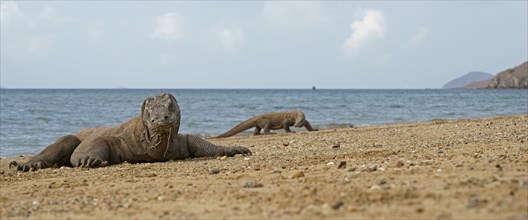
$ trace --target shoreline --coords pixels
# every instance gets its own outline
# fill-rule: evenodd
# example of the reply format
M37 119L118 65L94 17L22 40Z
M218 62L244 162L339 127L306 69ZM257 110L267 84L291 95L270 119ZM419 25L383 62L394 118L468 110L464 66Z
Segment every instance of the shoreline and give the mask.
M45 218L70 218L74 219L97 218L159 218L164 219L187 218L424 218L458 219L462 218L483 219L528 218L528 114L492 117L374 125L329 129L312 132L302 130L297 133L253 136L238 135L227 138L206 140L220 145L249 147L254 153L250 157L204 158L157 163L121 164L97 169L63 168L44 169L35 172L19 173L7 167L12 160L23 161L28 157L0 158L1 209L0 216L7 219L16 218L40 219ZM209 173L212 168L219 168L219 174Z
M500 117L518 116L522 116L524 114L514 114L510 115L501 115L489 117L464 118L460 119L449 119L437 118L429 120L423 121L396 122L391 123L367 124L357 124L349 123L335 124L331 124L313 127L321 131L330 130L334 130L354 128L370 127L375 126L379 126L400 125L421 123L436 122L459 121L459 120L484 119L488 119ZM0 159L5 159L23 157L31 157L36 155L41 151L36 151L38 152L23 154L18 154L12 155L0 156ZM253 136L253 128L239 133L234 136L229 137L229 138L237 136L242 137L249 137ZM191 134L205 139L211 141L217 134ZM291 127L290 130L297 132L307 132L306 128L299 128ZM278 130L271 130L275 134L286 134L282 128ZM61 136L57 136L58 139Z

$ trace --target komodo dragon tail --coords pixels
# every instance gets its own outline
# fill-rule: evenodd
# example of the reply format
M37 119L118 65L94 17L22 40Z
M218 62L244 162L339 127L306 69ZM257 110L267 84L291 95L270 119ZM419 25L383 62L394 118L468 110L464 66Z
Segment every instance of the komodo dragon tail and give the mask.
M254 117L240 123L228 131L215 137L215 138L219 138L228 137L235 135L241 132L256 126L256 122L257 118Z

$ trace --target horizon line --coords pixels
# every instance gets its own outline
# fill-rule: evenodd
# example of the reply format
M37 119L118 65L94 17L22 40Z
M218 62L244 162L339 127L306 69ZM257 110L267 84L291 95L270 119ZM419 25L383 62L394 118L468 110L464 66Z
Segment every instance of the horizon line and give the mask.
M442 88L316 88L318 87L310 88L197 88L199 87L193 88L139 88L117 87L114 88L110 87L106 87L96 88L98 87L90 88L78 88L56 87L57 88L50 87L46 88L16 87L0 87L0 89L13 90L55 90L53 89L60 90L355 90L353 89L362 90L382 90L386 89L391 90L389 89L406 90L412 90L435 89L444 89Z

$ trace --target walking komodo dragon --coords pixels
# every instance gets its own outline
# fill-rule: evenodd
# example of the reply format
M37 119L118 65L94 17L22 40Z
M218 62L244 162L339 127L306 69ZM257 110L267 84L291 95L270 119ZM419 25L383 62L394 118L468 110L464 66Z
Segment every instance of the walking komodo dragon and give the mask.
M14 166L18 171L26 171L47 168L56 165L60 166L93 167L99 167L126 162L132 163L149 162L155 162L200 157L233 156L237 154L251 155L251 151L244 147L228 147L218 146L195 136L178 134L180 123L180 110L174 95L165 93L155 96L149 97L142 103L141 114L117 126L91 128L85 129L73 135L67 135L62 137L25 163L19 164L15 161L10 163L10 167Z
M216 138L229 137L237 134L248 129L255 127L253 134L259 136L261 129L264 129L264 134L271 134L270 130L274 130L283 129L287 132L292 132L289 127L291 126L298 127L305 127L309 131L317 131L317 129L313 129L310 124L306 119L304 114L302 111L294 110L295 111L283 112L277 112L267 113L255 116L245 121L240 123L228 131L222 134L215 137Z

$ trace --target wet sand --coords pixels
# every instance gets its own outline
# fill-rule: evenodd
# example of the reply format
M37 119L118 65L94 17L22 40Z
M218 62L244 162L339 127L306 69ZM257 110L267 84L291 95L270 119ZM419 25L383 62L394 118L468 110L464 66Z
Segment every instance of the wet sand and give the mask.
M528 219L528 114L492 118L449 121L437 120L430 122L332 129L313 132L299 130L295 133L257 136L237 136L221 139L210 139L212 143L229 146L248 146L253 152L252 156L193 159L160 163L138 164L123 164L94 169L68 168L55 168L23 173L8 168L9 162L15 159L20 162L28 159L23 157L0 159L1 219L22 218L38 219L61 218L81 219L94 218L154 219L183 219L314 218L361 218L392 219L396 218L459 219Z

